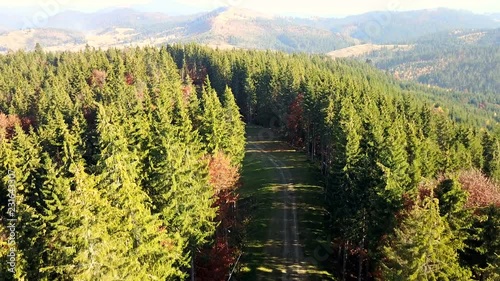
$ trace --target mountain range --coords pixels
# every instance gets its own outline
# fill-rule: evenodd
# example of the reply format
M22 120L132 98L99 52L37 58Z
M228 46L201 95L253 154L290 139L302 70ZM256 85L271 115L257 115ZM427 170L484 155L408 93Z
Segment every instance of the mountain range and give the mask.
M26 19L17 18L11 14L0 15L0 51L23 49L32 50L38 42L47 50L79 50L87 45L100 48L151 45L181 42L196 42L220 48L270 49L292 52L326 53L343 48L361 44L402 44L438 32L453 30L500 28L500 14L480 15L469 12L441 8L437 9L401 12L374 12L342 18L299 18L270 15L239 8L220 8L210 12L183 16L172 16L157 12L143 12L132 9L118 9L89 13L66 11L47 18L37 25Z

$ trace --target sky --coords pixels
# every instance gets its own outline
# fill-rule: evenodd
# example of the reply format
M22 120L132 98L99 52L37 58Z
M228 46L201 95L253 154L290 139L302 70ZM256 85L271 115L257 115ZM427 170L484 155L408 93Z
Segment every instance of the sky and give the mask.
M0 7L16 9L23 8L39 9L52 14L66 10L77 10L89 12L115 7L130 7L150 11L156 11L174 15L183 14L189 14L211 10L223 6L235 6L272 14L303 16L344 16L364 13L371 11L397 11L427 9L442 7L472 11L476 13L500 13L500 0L421 0L417 1L411 0L314 0L300 1L278 0L0 0Z

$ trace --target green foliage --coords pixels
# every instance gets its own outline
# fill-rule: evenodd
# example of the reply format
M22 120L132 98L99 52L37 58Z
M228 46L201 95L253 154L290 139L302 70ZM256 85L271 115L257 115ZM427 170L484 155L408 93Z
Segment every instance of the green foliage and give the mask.
M484 111L463 107L452 94L411 84L398 83L366 64L343 60L332 61L320 56L310 56L302 54L286 55L281 53L246 51L232 51L220 52L194 45L184 46L170 46L168 50L187 70L194 84L202 89L206 79L198 79L206 72L218 93L222 93L224 84L230 86L247 122L268 126L285 136L304 136L303 146L311 161L321 166L325 182L325 197L330 215L329 223L340 252L352 252L360 259L356 267L349 262L353 257L339 257L342 274L347 270L364 274L366 260L372 265L367 271L376 271L375 266L385 255L381 247L385 237L393 234L398 224L398 220L414 199L421 183L444 174L472 168L487 170L495 166L495 145L498 139L493 133L487 142L479 132L494 128ZM463 207L467 195L458 184L447 190L444 182L438 193L443 212L438 215L446 227L447 246L456 251L464 248L464 241L471 237L467 231L473 220L472 211ZM220 149L227 143L211 130L222 126L205 111L205 128L200 131L206 143ZM215 104L209 111L219 108L215 93L209 94L209 86L202 90L202 103ZM301 122L295 122L292 131L289 121L298 111L301 115Z
M384 257L403 258L408 266L390 268L412 276L422 264L428 264L421 256L424 252L439 265L439 270L428 270L429 277L461 278L456 251L461 250L460 262L474 270L474 279L482 272L491 276L497 259L495 239L496 206L484 221L465 206L467 195L454 180L441 182L436 192L439 203L429 200L408 212L423 182L462 170L477 168L493 179L499 179L499 137L489 119L477 111L457 110L461 105L442 92L396 82L367 64L346 60L331 60L321 56L237 50L223 52L194 45L145 48L101 51L88 48L76 53L21 52L0 56L0 140L1 172L0 201L7 202L7 174L10 169L17 174L19 231L17 278L33 280L158 279L186 279L192 255L215 235L217 211L214 190L209 181L208 160L220 151L238 168L244 155L244 133L241 115L246 121L268 126L286 138L290 116L300 115L300 122L295 122L293 134L303 137L302 146L313 163L321 166L325 181L325 198L330 217L329 224L340 252L353 254L360 260L355 267L350 261L352 257L338 257L343 269L367 276ZM392 249L382 250L385 239L393 235L399 239ZM418 237L413 252L403 247L412 235ZM1 214L3 235L7 230L4 219L7 215L4 207ZM476 254L482 258L478 264L471 261ZM1 258L5 262L7 252L2 247ZM439 105L430 97L436 97L445 103ZM403 214L410 215L401 223Z
M181 89L182 81L168 52L153 48L99 51L88 49L75 53L45 53L41 50L31 53L20 52L0 57L0 108L3 120L9 121L0 124L0 172L2 176L0 187L2 237L7 231L7 204L8 170L16 174L18 234L16 275L12 276L3 265L0 273L8 280L137 280L169 280L185 278L194 250L208 242L215 232L215 220L214 191L208 182L208 161L203 148L205 144L192 124L192 110L199 106L196 98L185 98ZM235 166L242 160L244 134L237 105L229 91L224 101L227 106L223 108L219 101L215 120L229 120L230 124L221 124L221 136L230 136L240 146L220 145L231 149ZM7 260L6 240L2 239L1 261ZM36 61L36 67L27 67Z
M452 244L453 235L447 223L440 217L439 212L438 200L427 198L422 203L415 206L401 224L395 231L394 238L389 246L384 247L384 252L388 258L383 265L384 277L388 280L469 280L470 272L461 268L458 263L458 255Z
M466 247L461 254L461 258L472 270L474 279L492 281L498 279L500 275L498 264L500 263L500 244L498 237L500 234L500 208L492 205L484 208L478 212L480 215L474 218L473 226L468 230L469 234L466 241L465 240Z
M231 90L228 86L224 91L222 100L224 108L224 113L223 115L225 124L225 137L224 152L232 158L232 163L235 165L242 163L245 151L245 125L243 121L237 103Z
M412 44L407 48L402 47L396 50L384 49L376 51L361 58L364 62L367 58L372 60L377 67L393 74L397 79L405 81L416 81L425 85L417 85L413 83L401 82L403 88L409 89L420 92L419 95L426 98L430 103L439 104L441 108L450 113L452 119L473 124L479 124L493 130L498 127L499 118L497 114L499 105L498 92L500 81L497 74L499 70L499 48L496 42L500 31L498 28L489 30L459 30L435 33L406 44ZM474 115L482 115L481 119L476 119Z
M202 114L201 118L200 133L206 146L207 152L213 154L216 152L225 148L226 134L225 126L227 124L224 119L224 111L216 91L211 86L208 80L206 85L203 89L201 97Z
M500 181L500 140L489 133L485 132L482 139L483 151L483 158L484 160L483 165L483 169L484 173L490 177Z
M469 236L468 230L472 229L473 219L472 210L468 209L465 207L467 200L467 194L461 187L457 180L451 179L446 179L439 183L435 191L437 199L439 200L439 206L440 214L448 223L453 234L452 242L453 242L454 249L462 251L466 246L465 241Z

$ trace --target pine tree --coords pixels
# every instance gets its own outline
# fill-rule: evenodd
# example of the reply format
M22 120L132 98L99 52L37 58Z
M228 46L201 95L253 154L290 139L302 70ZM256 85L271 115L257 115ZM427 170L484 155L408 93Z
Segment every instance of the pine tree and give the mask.
M208 153L213 154L218 151L222 150L226 147L225 142L226 130L227 126L225 126L224 113L221 103L215 91L211 88L209 80L207 78L207 84L203 89L201 97L201 104L203 112L202 115L201 124L199 130Z
M226 87L223 97L225 129L225 139L223 147L224 152L231 157L231 161L234 166L239 166L243 160L244 155L245 151L245 125L241 119L242 117L239 110L234 97L230 88Z
M421 141L422 137L420 136L420 132L417 131L416 126L412 123L408 123L406 128L407 136L407 143L408 165L409 163L408 171L410 178L410 184L411 188L416 188L421 181L423 177L422 172L422 165L423 167L421 152L423 149Z
M493 179L500 180L500 141L488 132L485 132L482 137L483 155L484 162L483 165L483 172L488 176Z
M136 150L131 150L125 133L128 125L119 123L120 116L101 106L99 127L101 142L102 159L98 165L101 169L97 187L102 195L109 203L109 212L105 217L107 233L114 234L109 237L112 248L106 245L106 241L103 237L96 257L99 261L101 270L97 271L99 275L92 277L100 279L118 278L124 280L172 278L181 274L176 266L184 258L181 251L186 240L180 239L179 235L174 233L170 225L161 220L159 216L151 213L150 199L141 187L141 180L139 176L142 173L139 158Z
M26 134L18 125L15 135L12 140L0 139L0 156L2 156L2 162L0 162L0 172L3 176L0 185L3 206L8 206L6 197L9 186L9 170L15 176L16 206L16 214L17 224L22 221L23 223L22 227L16 228L17 233L16 246L17 261L15 274L10 276L6 266L2 266L0 271L7 280L20 280L24 278L31 279L39 279L42 277L39 272L43 262L41 253L44 251L46 243L43 238L44 229L43 222L40 218L40 208L39 208L41 185L39 177L43 174L41 160L41 146L38 137ZM3 209L1 216L8 219L7 209ZM1 255L1 260L5 263L6 256ZM4 227L6 226L6 221L3 221ZM12 279L7 278L12 276Z
M150 104L145 109L146 123L140 127L147 127L148 135L137 134L138 141L141 145L142 164L144 175L142 186L152 200L154 208L154 213L159 215L167 229L174 229L179 236L187 241L183 248L184 258L176 261L178 268L189 268L190 257L186 255L193 255L195 249L203 244L213 235L215 229L214 218L217 211L212 207L214 192L208 182L208 160L204 157L202 142L197 132L193 129L187 108L183 106L180 79L173 79L177 74L171 73L172 78L154 82L158 88L152 89L150 94L155 93L155 96L150 96Z
M453 247L452 242L453 236L447 223L439 216L439 209L438 200L429 198L425 198L421 203L416 205L408 214L408 217L404 219L399 227L395 230L395 234L393 239L389 246L384 247L384 251L386 258L383 264L384 278L387 280L469 280L470 272L461 268L458 262L458 255Z
M466 208L467 196L466 192L462 188L457 179L445 179L439 183L435 191L437 199L439 200L439 206L440 214L447 222L453 234L454 249L462 251L465 246L464 241L469 238L468 231L472 226L473 221L472 218L472 210Z

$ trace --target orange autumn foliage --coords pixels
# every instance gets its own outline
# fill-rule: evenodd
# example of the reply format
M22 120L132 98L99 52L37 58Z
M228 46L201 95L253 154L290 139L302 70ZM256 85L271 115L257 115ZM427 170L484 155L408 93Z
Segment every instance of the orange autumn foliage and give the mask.
M7 139L11 138L14 133L16 125L22 125L21 119L16 115L11 114L7 115L0 112L0 136L5 134L5 135Z
M128 72L125 75L125 80L126 84L130 86L135 84L136 81L134 75L132 73Z
M213 244L200 250L196 255L195 261L196 273L196 279L202 281L207 281L226 280L228 276L231 265L233 265L236 259L236 252L237 248L231 242L231 230L236 232L240 226L236 219L236 209L235 204L239 197L233 192L237 187L239 176L238 168L231 165L230 158L220 151L209 157L209 181L214 190L215 200L214 204L217 208L217 216L215 220L219 223L215 233Z
M214 244L210 248L204 249L196 259L196 279L200 281L214 281L227 280L229 273L230 266L235 262L236 258L234 254L235 250L234 247L229 246L223 237L216 237Z
M467 192L467 201L464 207L474 209L481 208L493 205L493 206L500 207L500 186L495 182L490 179L479 170L475 169L472 169L463 171L459 174L458 181L462 189ZM429 197L434 197L434 188L448 178L444 175L440 175L436 180L423 183L421 183L418 189L418 199L423 200ZM404 204L407 211L411 209L415 204L414 199L408 196L404 198Z
M238 168L232 166L230 158L220 151L214 154L216 155L211 156L209 162L209 181L211 185L214 189L216 194L217 194L223 191L231 190L235 189L239 178Z
M465 171L460 174L459 181L461 184L463 189L467 191L469 195L467 200L466 207L471 208L479 208L487 206L492 205L499 207L500 205L500 187L488 178L478 170L471 170Z
M88 80L88 84L89 86L93 86L101 88L103 88L106 81L106 79L107 75L105 71L96 69L95 68L92 72L92 73Z

